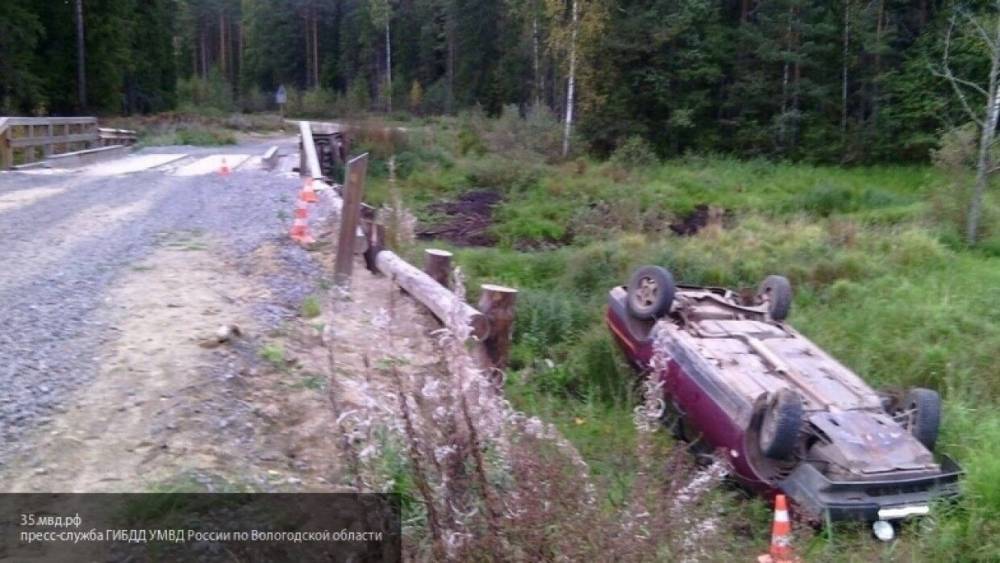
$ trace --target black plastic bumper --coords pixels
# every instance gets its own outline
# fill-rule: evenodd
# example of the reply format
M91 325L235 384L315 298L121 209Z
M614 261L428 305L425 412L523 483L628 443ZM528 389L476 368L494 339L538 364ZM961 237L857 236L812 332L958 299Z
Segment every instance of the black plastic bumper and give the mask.
M941 471L935 474L899 479L885 479L858 481L832 481L825 476L812 464L802 463L786 478L777 484L795 502L808 513L820 518L827 516L832 520L850 520L873 521L885 518L878 513L885 509L884 515L891 512L906 513L909 509L928 505L934 499L959 495L958 480L962 473L961 468L950 458L942 456Z

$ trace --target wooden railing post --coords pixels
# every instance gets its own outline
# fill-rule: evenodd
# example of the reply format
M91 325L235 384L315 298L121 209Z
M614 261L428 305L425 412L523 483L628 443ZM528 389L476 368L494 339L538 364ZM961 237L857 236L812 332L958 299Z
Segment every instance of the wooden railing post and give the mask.
M508 365L514 325L516 299L518 291L512 288L484 283L481 287L482 291L478 309L488 318L490 329L489 334L482 344L482 367L502 370Z
M335 283L343 287L349 287L352 270L358 226L358 221L363 193L368 161L368 152L349 160L347 164L346 184L343 190L343 203L340 213L340 221L337 251L335 260L334 277Z
M452 253L444 250L434 249L425 249L425 256L424 271L433 279L443 286L450 289L451 285L450 281Z

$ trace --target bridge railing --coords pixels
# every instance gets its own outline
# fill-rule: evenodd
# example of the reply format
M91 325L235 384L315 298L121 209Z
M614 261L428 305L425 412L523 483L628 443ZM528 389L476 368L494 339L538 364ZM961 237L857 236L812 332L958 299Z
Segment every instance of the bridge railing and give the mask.
M0 169L6 169L18 165L31 163L58 154L119 144L128 145L135 143L136 136L134 131L114 129L98 129L96 117L0 117Z

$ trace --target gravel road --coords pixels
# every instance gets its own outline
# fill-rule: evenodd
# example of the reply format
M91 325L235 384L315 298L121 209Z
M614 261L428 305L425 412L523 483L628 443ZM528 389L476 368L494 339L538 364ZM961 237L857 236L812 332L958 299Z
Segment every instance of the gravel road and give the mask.
M124 174L105 175L83 171L0 172L0 390L0 467L27 431L45 424L54 413L64 411L66 394L92 381L97 370L96 351L117 333L102 314L109 286L155 249L159 242L179 232L199 232L224 242L235 263L264 243L279 241L283 272L267 280L274 299L256 305L258 320L264 325L274 325L293 313L303 295L313 290L318 266L310 255L288 242L286 233L298 182L287 170L267 171L252 157L226 177L218 174L184 175L176 172L209 155L263 154L270 144L280 144L282 154L297 154L292 138L277 143L247 144L223 148L170 147L139 150L139 156L155 153L182 153L188 156L160 167Z

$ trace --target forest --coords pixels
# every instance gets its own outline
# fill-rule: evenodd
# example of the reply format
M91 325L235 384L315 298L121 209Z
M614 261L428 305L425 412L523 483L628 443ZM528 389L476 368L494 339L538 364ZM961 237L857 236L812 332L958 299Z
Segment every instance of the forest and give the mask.
M926 160L943 132L969 120L940 70L949 26L954 26L956 12L978 13L989 3L924 0L457 0L80 0L70 1L6 0L0 15L0 115L136 114L190 108L251 112L276 109L273 95L280 84L288 90L290 106L304 112L316 106L347 112L442 114L478 107L491 116L514 104L523 114L537 108L565 117L568 104L574 111L574 149L605 156L632 136L641 135L662 157L692 153L717 153L834 163L859 163ZM985 86L989 61L974 33L948 46L951 69ZM958 19L959 28L974 20Z

